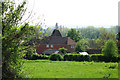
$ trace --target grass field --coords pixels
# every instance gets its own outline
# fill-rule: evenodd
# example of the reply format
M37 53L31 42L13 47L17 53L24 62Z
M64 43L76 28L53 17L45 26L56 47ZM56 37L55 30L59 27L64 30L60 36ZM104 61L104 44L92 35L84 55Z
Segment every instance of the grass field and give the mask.
M105 77L114 78L118 78L118 63L112 63L96 62L82 62L66 61L57 61L41 60L25 60L25 62L22 69L24 72L22 76L25 78L101 78Z

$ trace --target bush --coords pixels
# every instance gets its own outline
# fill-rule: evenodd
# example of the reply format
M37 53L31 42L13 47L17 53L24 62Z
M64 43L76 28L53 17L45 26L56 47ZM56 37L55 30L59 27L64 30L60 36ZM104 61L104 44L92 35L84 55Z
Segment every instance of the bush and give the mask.
M104 56L104 61L107 62L118 62L118 57L108 57Z
M52 54L51 54L49 59L53 61L61 61L63 59L61 55L60 54L56 54L54 53Z
M49 59L49 56L45 55L40 55L39 54L38 59Z
M114 40L108 40L105 45L103 49L102 48L102 52L104 55L105 56L109 58L116 57L118 56L118 49Z
M90 60L90 56L88 55L84 55L83 58L84 61L90 61L89 58Z
M75 52L78 52L76 53L81 52L85 51L85 48L83 43L79 41L79 43L78 41L75 47Z
M34 55L28 56L24 56L25 59L31 60L44 59L49 59L49 56L40 54L40 55L36 53L32 54Z
M102 61L107 62L118 62L118 61L120 58L118 57L114 57L110 58L105 56L101 54L87 55L73 54L65 54L64 57L64 61L89 61L100 62L104 62Z
M69 59L69 55L67 54L65 54L63 58L64 58L64 61L68 61Z
M68 54L64 55L64 60L67 61L89 61L89 55L85 55L75 54Z
M60 50L64 55L67 51L67 49L63 47L64 48L59 48L59 52Z
M98 59L99 60L96 60L100 62L105 61L105 57L102 55L97 55Z

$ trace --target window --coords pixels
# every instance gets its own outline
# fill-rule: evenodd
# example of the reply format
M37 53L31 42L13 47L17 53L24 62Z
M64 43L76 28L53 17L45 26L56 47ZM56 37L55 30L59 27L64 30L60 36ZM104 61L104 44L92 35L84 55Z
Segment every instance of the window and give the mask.
M51 48L53 48L53 45L51 45Z
M49 48L49 44L47 44L46 47Z
M71 48L74 48L74 45L71 45Z

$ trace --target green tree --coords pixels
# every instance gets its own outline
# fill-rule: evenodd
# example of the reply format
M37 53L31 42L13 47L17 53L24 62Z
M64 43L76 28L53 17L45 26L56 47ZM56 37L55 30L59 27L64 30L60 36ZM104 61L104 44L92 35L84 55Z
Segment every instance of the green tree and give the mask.
M67 36L67 31L68 33L69 28L62 26L58 27L58 28L62 36L65 37Z
M88 47L88 41L84 39L80 39L82 40L78 41L75 47L75 52L81 52L86 51L86 50Z
M36 27L32 26L28 26L30 25L27 23L23 24L25 25L19 26L18 26L21 22L21 20L26 10L26 8L24 8L24 7L26 3L24 0L21 4L15 5L15 2L11 0L7 0L3 2L2 3L2 15L1 13L2 19L2 68L3 66L2 73L2 78L15 78L20 77L20 71L22 64L22 60L23 54L22 54L24 51L25 50L35 46L34 44L30 45L29 44L28 42L32 39L36 37L36 32L35 34Z
M97 48L97 43L95 39L88 39L88 47L91 48Z
M32 56L36 54L36 49L32 48L27 49L24 53L25 53L24 59L25 58L30 60L32 57Z
M104 46L107 40L112 39L115 41L116 41L116 37L114 33L106 31L108 30L104 28L100 28L100 37L96 40L97 44L97 48L98 48L102 49Z
M62 52L64 55L67 51L67 49L63 47L64 48L59 48L58 50Z
M119 51L120 49L120 26L117 26L117 41L118 39L117 44Z
M83 38L96 39L100 36L100 33L98 28L94 28L93 26L89 26L85 28L79 28L78 30L80 31Z
M105 45L103 49L102 50L103 55L104 53L104 56L109 57L117 57L118 53L118 49L114 40L110 39L112 40L108 40Z
M75 29L72 28L68 31L67 36L68 37L69 37L76 42L77 42L81 39L82 39L81 33Z

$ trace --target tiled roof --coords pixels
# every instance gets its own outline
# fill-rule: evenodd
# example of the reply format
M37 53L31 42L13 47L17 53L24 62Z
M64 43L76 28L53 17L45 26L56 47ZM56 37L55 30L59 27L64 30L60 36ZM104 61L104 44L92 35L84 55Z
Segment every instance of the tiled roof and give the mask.
M50 36L48 37L47 37L41 40L40 44L67 44L67 37L54 36Z
M62 37L60 32L58 32L60 31L55 29L52 34L51 36L47 37L46 37L40 41L40 44L62 44L71 45L75 45L77 43L75 42L70 38L68 37Z
M74 41L69 37L67 38L68 40L67 39L68 43L66 44L71 45L75 45L77 43Z
M55 36L50 36L48 37L47 37L41 40L40 43L41 44L61 44L74 45L77 43L75 42L71 39L69 37L65 37Z

